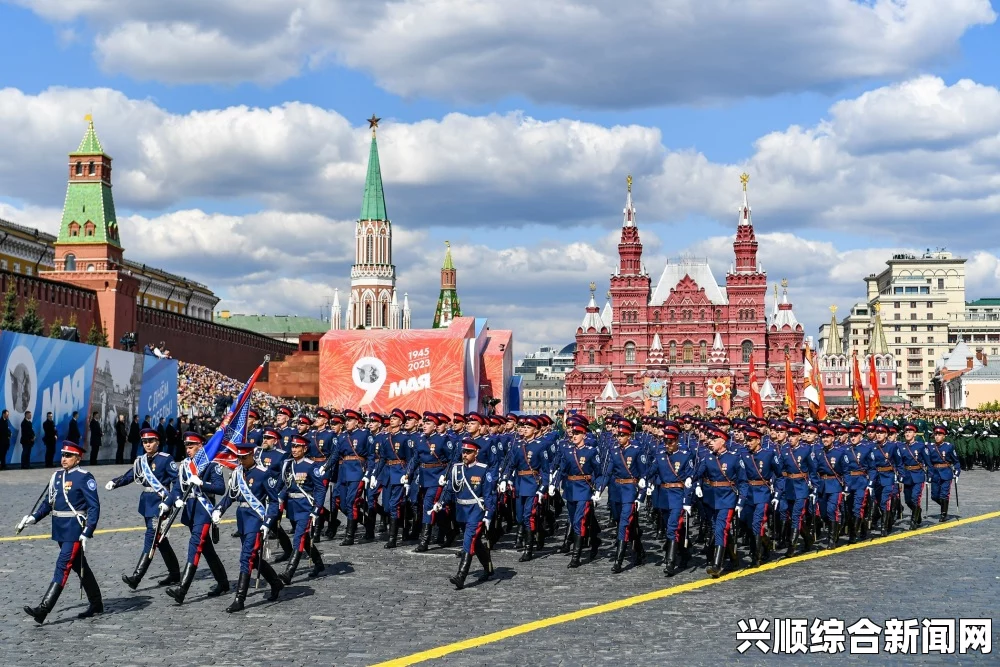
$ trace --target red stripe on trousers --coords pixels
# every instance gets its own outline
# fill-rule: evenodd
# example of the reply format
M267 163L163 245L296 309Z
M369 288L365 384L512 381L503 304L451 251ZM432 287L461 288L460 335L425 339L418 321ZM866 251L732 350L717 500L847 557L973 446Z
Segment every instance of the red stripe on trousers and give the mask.
M727 514L723 536L723 542L722 546L726 547L728 543L728 538L732 517L735 510L727 510ZM803 513L805 508L803 506Z
M203 545L207 535L211 527L210 524L205 524L202 529L200 538L194 554L193 564L196 568L199 565L200 559L203 549Z
M251 573L254 570L256 559L259 553L259 548L261 536L259 532L256 535L254 545L249 561L249 565L248 569Z
M80 544L79 542L75 542L72 549L71 555L67 563L62 580L62 585L64 588L70 575L71 570L79 552Z

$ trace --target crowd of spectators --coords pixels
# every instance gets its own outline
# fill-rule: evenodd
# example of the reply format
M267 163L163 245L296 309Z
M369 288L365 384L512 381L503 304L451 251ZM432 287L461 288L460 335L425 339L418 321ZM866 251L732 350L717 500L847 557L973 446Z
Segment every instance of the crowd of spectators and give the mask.
M245 379L235 379L203 366L179 361L178 388L179 414L192 418L197 418L201 421L219 419L243 389ZM280 405L287 405L297 411L308 411L311 406L293 400L280 398L255 390L251 396L251 405L265 415L273 415Z

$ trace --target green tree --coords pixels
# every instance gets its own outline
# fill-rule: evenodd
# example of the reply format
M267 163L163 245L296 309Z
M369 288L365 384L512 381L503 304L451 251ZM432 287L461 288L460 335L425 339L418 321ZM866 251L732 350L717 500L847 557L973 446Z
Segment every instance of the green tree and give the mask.
M53 338L61 338L61 328L63 324L61 317L57 316L50 325L49 330L48 337Z
M39 315L37 311L38 307L38 302L34 297L30 297L26 304L19 324L20 332L31 335L40 336L44 336L44 321Z
M20 321L17 315L17 303L18 295L15 288L15 280L10 280L8 289L5 294L2 308L3 312L2 320L0 320L0 329L12 332L20 332Z
M78 328L78 322L77 318L76 313L72 313L68 322L67 326L74 328Z
M87 344L101 347L108 347L108 341L107 336L103 328L101 327L95 322L89 332L86 341Z

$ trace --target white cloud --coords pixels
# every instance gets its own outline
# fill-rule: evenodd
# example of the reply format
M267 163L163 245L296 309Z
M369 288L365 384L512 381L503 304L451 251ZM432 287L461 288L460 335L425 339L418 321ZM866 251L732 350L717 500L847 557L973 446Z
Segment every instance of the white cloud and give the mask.
M254 81L269 83L293 76L304 68L334 62L367 72L386 90L404 96L483 102L519 95L538 102L621 108L725 99L835 86L857 79L899 77L952 54L968 28L996 20L989 0L863 0L775 0L735 3L725 0L549 0L542 2L523 0L371 0L259 0L255 3L136 0L15 0L53 22L87 20L96 27L95 56L105 71L173 83Z

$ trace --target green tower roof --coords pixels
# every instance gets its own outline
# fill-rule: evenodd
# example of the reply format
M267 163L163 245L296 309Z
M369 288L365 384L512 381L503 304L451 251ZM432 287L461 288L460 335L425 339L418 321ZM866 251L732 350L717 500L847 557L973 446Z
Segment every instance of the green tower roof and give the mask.
M447 241L445 241L446 247L446 253L444 261L442 267L443 270L454 270L454 266L450 249L450 243Z
M388 221L386 211L377 144L373 124L368 167L364 191L364 196L360 220L367 220Z
M88 114L85 118L88 123L88 128L78 148L73 154L103 155L104 151L95 131L92 117Z

